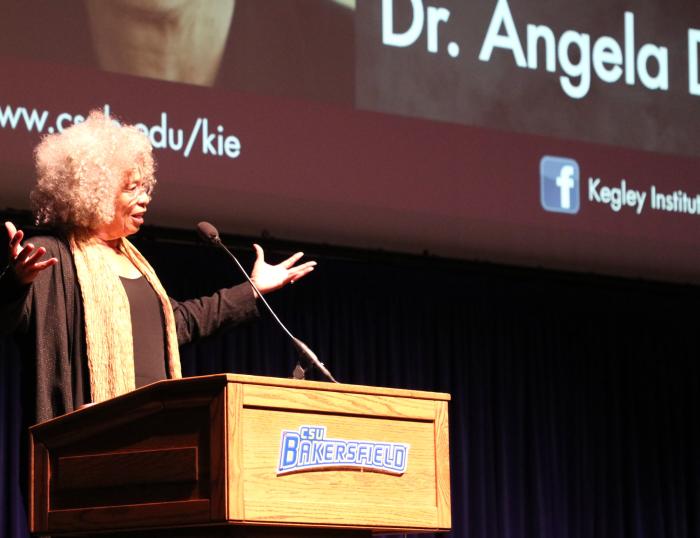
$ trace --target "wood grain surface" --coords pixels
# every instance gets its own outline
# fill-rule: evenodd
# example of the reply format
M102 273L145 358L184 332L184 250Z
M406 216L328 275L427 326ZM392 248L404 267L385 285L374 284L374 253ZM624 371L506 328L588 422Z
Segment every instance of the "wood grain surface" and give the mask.
M366 537L372 532L426 532L448 530L451 526L448 410L449 394L228 374L158 382L114 399L31 427L31 461L30 516L32 532L44 534L111 533L103 536L248 536L255 537L309 536ZM282 431L298 431L301 426L325 427L325 439L409 444L406 470L392 473L371 468L370 464L278 473Z

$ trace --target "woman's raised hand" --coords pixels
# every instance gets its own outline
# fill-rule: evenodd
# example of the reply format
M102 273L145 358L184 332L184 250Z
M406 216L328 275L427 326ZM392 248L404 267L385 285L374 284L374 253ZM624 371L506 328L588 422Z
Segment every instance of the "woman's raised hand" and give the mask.
M20 244L25 234L21 230L17 230L15 226L12 222L7 221L5 224L9 239L9 264L14 272L17 279L20 283L27 285L31 283L41 271L58 263L57 258L51 258L44 260L41 259L46 253L45 247L40 247L36 248L32 243L27 243L24 247Z
M310 261L303 263L299 266L295 266L296 262L304 255L299 251L277 265L271 265L265 262L263 249L260 245L254 244L256 255L256 259L251 274L251 279L260 292L264 294L278 289L289 283L293 283L305 276L312 271L316 265L316 261Z

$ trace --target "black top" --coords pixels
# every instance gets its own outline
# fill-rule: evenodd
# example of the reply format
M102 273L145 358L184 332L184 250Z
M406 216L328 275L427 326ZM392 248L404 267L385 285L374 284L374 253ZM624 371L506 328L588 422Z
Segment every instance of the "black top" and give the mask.
M24 359L22 371L23 396L34 401L26 401L26 420L30 425L72 411L90 400L90 389L81 292L68 242L62 235L32 237L33 244L46 248L48 257L56 257L60 263L39 273L31 285L22 285L15 279L13 271L7 271L0 279L0 336L15 333ZM170 299L174 314L179 346L213 334L218 330L257 317L256 301L251 286L246 283L222 289L209 296L180 302Z
M165 359L165 343L164 318L159 298L151 286L145 278L141 277L133 279L120 277L129 301L131 317L135 373L135 384L136 388L167 378Z

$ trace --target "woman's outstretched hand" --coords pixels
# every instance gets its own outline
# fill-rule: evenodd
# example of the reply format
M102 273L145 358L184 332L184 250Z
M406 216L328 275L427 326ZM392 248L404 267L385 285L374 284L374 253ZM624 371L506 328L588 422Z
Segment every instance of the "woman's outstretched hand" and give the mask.
M298 252L276 265L271 265L265 262L263 249L260 245L254 244L256 255L256 259L251 274L251 279L260 292L264 294L281 288L289 283L294 283L314 270L316 263L315 261L309 261L297 266L294 265L303 257L303 252Z
M10 266L14 272L17 279L22 284L27 285L31 283L41 271L58 263L57 258L41 259L46 253L45 247L40 247L36 248L32 243L27 243L23 248L21 242L24 236L23 230L17 230L15 226L12 222L7 221L5 224L9 239L9 258Z

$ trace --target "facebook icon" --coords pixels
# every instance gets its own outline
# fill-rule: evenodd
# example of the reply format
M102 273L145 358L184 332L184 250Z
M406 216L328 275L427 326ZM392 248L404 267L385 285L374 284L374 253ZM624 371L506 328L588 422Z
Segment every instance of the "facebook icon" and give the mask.
M542 207L548 211L573 214L578 213L580 206L580 182L579 165L575 160L563 157L543 156L540 162L540 197Z

